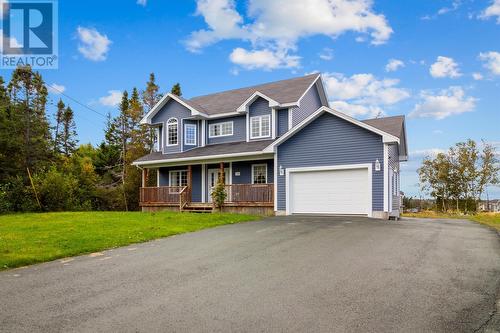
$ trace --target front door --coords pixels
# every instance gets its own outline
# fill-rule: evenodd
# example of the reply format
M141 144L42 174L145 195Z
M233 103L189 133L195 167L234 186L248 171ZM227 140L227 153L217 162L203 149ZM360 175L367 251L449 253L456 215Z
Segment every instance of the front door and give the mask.
M219 169L209 169L208 172L208 202L212 202L212 198L211 194L213 189L217 183L219 173ZM228 185L229 183L229 169L225 167L224 172L225 184Z

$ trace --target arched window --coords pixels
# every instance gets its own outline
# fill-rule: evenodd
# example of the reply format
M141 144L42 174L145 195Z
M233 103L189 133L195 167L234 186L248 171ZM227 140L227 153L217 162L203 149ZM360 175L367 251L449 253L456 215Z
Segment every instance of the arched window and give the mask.
M178 143L178 122L176 118L170 118L167 122L167 146L177 145Z

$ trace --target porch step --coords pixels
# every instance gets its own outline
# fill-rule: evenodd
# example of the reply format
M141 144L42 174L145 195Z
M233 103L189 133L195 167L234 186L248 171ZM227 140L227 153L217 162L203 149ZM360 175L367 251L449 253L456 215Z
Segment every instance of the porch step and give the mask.
M186 205L183 209L183 211L189 212L204 213L210 213L213 211L213 207L211 205L195 204L191 204L193 203Z

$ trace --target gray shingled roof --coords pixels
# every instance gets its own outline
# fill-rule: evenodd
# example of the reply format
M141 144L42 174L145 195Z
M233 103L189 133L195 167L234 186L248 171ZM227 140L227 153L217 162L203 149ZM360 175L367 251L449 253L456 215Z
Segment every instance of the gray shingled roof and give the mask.
M260 152L265 148L271 144L274 140L260 140L262 141L242 142L238 142L208 145L204 147L195 148L181 153L164 154L160 152L155 152L144 156L134 161L134 163L160 161L165 161L183 158L209 157L214 155L229 154L251 152Z
M403 116L393 116L391 117L387 117L371 119L361 121L378 129L397 137L397 138L401 138L403 131L403 125L405 117Z
M271 98L281 104L297 102L307 89L319 75L318 73L301 77L284 80L248 87L220 92L208 95L200 96L189 99L187 103L200 111L210 115L224 113L233 112L247 100L251 96L257 91Z

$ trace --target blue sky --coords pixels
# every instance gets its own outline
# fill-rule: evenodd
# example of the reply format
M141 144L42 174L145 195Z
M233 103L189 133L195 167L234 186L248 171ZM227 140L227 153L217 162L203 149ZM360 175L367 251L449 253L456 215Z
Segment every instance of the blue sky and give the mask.
M162 1L158 0L82 1L59 0L59 70L42 70L45 81L75 100L51 91L51 99L55 104L60 96L75 109L80 142L98 144L103 137L104 118L75 102L79 102L102 114L117 112L116 107L120 91L134 87L143 88L150 72L154 72L162 91L169 90L173 83L180 82L186 97L302 75L317 71L322 71L331 105L360 119L383 115L406 114L410 159L402 169L402 188L408 195L418 195L416 169L423 155L445 149L456 142L469 138L488 141L500 147L500 111L499 107L500 69L500 1L446 0L408 0L404 1L370 0L273 0L204 0ZM500 197L500 188L491 188L489 196ZM9 77L11 73L3 70L1 75Z

